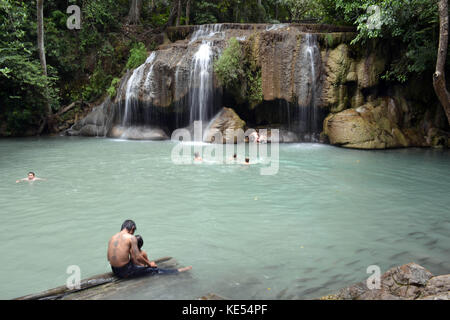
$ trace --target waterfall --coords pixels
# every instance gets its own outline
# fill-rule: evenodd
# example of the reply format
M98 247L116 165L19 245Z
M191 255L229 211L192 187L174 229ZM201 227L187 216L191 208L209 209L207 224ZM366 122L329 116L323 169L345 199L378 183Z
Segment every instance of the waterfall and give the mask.
M192 124L194 121L201 120L205 126L216 111L214 82L213 71L213 62L215 54L217 54L218 49L214 47L214 39L224 39L225 33L222 24L199 25L192 35L189 41L190 46L198 45L197 49L190 59L190 69L188 74L181 76L181 70L177 67L175 74L176 94L177 96L181 90L177 88L186 83L188 84L187 99L182 102L180 100L178 103L187 104L184 108L180 108L178 104L176 109L186 109L189 113L189 124ZM183 56L182 60L187 58Z
M268 26L267 25L265 30L268 31L272 31L277 30L288 27L290 25L285 23L281 23L279 24L273 24Z
M193 57L190 75L189 84L190 91L189 95L190 117L190 122L197 120L207 121L212 116L210 108L213 103L212 99L214 87L213 86L213 75L212 58L213 54L210 42L204 40Z
M317 36L313 34L306 34L305 39L302 43L298 58L298 64L299 68L298 73L298 80L297 89L299 115L298 119L300 124L299 130L302 136L302 140L307 141L318 141L319 136L321 129L321 122L320 111L317 105L317 96L321 62L320 59L320 52L317 41Z
M190 37L188 45L191 49L179 57L173 75L167 74L166 79L173 77L174 83L171 89L174 93L174 108L177 112L175 123L177 127L192 123L197 120L201 120L206 124L216 112L213 67L213 60L219 49L214 47L214 40L225 38L223 25L219 24L199 25ZM155 99L159 99L158 95L165 89L166 82L158 81L154 83L154 78L162 78L153 75L153 70L156 58L156 52L152 52L145 63L134 70L123 88L120 99L121 103L120 108L122 117L120 123L122 127L128 127L143 123L146 124L155 119L147 119L149 110L143 110L142 101L150 106ZM164 60L162 55L157 60ZM188 64L189 68L181 67Z
M126 127L130 126L135 122L133 116L136 115L136 111L138 107L138 99L141 94L144 94L151 101L151 90L153 69L154 61L156 56L156 52L152 52L146 60L144 64L135 69L130 77L127 82L124 100L125 100L125 106L123 114L122 122L122 126ZM147 75L143 86L141 86L142 81L144 81L144 77L146 69L148 69Z
M197 27L197 28L192 35L190 39L189 44L191 44L200 39L210 39L219 34L220 34L223 39L225 35L222 24L204 24L206 25L201 25Z

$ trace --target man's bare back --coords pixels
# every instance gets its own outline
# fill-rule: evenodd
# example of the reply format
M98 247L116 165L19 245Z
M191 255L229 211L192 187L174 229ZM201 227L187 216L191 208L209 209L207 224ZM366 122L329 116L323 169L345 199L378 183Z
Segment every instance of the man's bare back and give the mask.
M159 273L177 273L189 270L192 268L191 266L177 269L162 269L158 268L154 261L149 261L148 257L139 250L137 239L134 235L136 228L135 223L131 220L126 220L122 225L120 232L111 237L108 243L107 258L112 268L113 273L120 278L124 278Z
M108 260L113 267L121 267L129 263L130 259L130 253L132 245L132 239L134 236L128 233L126 229L124 229L110 238L108 245L108 252L107 254Z
M118 268L122 267L126 265L131 261L134 265L142 265L152 267L158 267L153 261L149 261L147 257L142 255L138 248L137 244L137 240L134 235L135 227L134 222L131 223L129 229L124 228L118 233L111 237L108 244L108 248L107 257L112 267Z

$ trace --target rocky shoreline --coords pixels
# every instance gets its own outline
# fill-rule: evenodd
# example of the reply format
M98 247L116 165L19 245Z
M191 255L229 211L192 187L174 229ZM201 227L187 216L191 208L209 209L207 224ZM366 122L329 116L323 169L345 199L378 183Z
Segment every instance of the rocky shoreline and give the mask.
M369 289L367 285L364 281L338 291L337 293L326 296L320 298L320 300L450 300L450 274L435 276L425 268L415 263L410 263L400 266L391 268L381 276L379 289Z

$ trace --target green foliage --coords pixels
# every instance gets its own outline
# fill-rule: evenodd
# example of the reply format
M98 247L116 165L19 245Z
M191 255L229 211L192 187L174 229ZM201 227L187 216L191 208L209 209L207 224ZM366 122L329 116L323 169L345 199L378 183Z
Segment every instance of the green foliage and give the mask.
M436 60L438 36L438 17L437 2L428 0L363 0L351 1L337 0L336 7L343 12L345 21L353 23L357 26L358 34L352 43L364 43L370 39L382 39L393 48L402 48L396 55L390 69L382 78L404 82L412 75L417 75L433 69ZM378 6L380 15L376 11L369 8L374 5Z
M284 0L283 2L284 4L288 9L290 16L290 20L293 21L297 21L302 19L309 18L316 8L317 6L317 1L305 0Z
M196 1L194 4L194 18L193 20L195 24L209 24L216 23L218 22L217 15L219 8L218 4L210 1Z
M262 84L261 71L249 53L245 54L236 38L231 38L227 47L219 58L214 62L214 70L223 86L228 90L234 94L239 103L246 101L248 101L251 107L261 102L263 97L262 92Z
M262 85L261 69L257 70L248 70L247 74L248 92L248 100L250 104L251 108L252 107L262 102L263 98Z
M167 13L160 13L152 15L151 20L150 20L152 25L156 27L160 27L166 24L167 22L169 17L169 13L165 12Z
M97 44L102 42L102 34L119 30L121 18L125 16L127 11L127 7L118 5L116 0L104 0L100 1L84 0L81 7L82 11L82 24L80 40L81 40L81 49L83 50Z
M111 82L111 75L106 74L102 67L102 65L99 61L91 77L88 85L84 89L82 94L83 100L90 101L94 100L102 96L108 86Z
M111 84L109 88L107 90L108 95L112 98L114 98L115 97L117 93L116 91L117 85L120 81L120 78L115 77L111 82Z
M236 38L231 38L226 49L223 52L219 59L214 63L214 69L218 77L221 82L227 89L234 90L239 86L239 81L243 79L245 73L242 66L243 57L242 50L238 41Z
M55 69L48 65L48 77L44 77L35 46L29 41L27 36L36 26L29 13L30 9L29 5L22 1L0 0L0 7L0 113L5 119L10 134L18 135L23 134L31 124L38 122L44 112L47 99L53 109L57 109L59 104L58 97L58 91L55 85L58 77Z
M128 69L133 69L139 66L144 63L148 55L147 52L145 45L141 42L139 42L134 44L130 51L130 55L127 62L126 67Z

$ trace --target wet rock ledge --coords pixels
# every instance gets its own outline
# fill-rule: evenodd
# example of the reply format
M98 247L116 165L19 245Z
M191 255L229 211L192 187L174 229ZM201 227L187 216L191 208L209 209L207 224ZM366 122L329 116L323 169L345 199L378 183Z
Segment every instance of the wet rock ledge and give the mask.
M380 289L368 289L365 281L340 290L335 294L322 297L321 300L449 300L450 296L450 274L445 275L435 276L429 271L423 267L415 263L411 263L401 266L392 268L382 275Z

